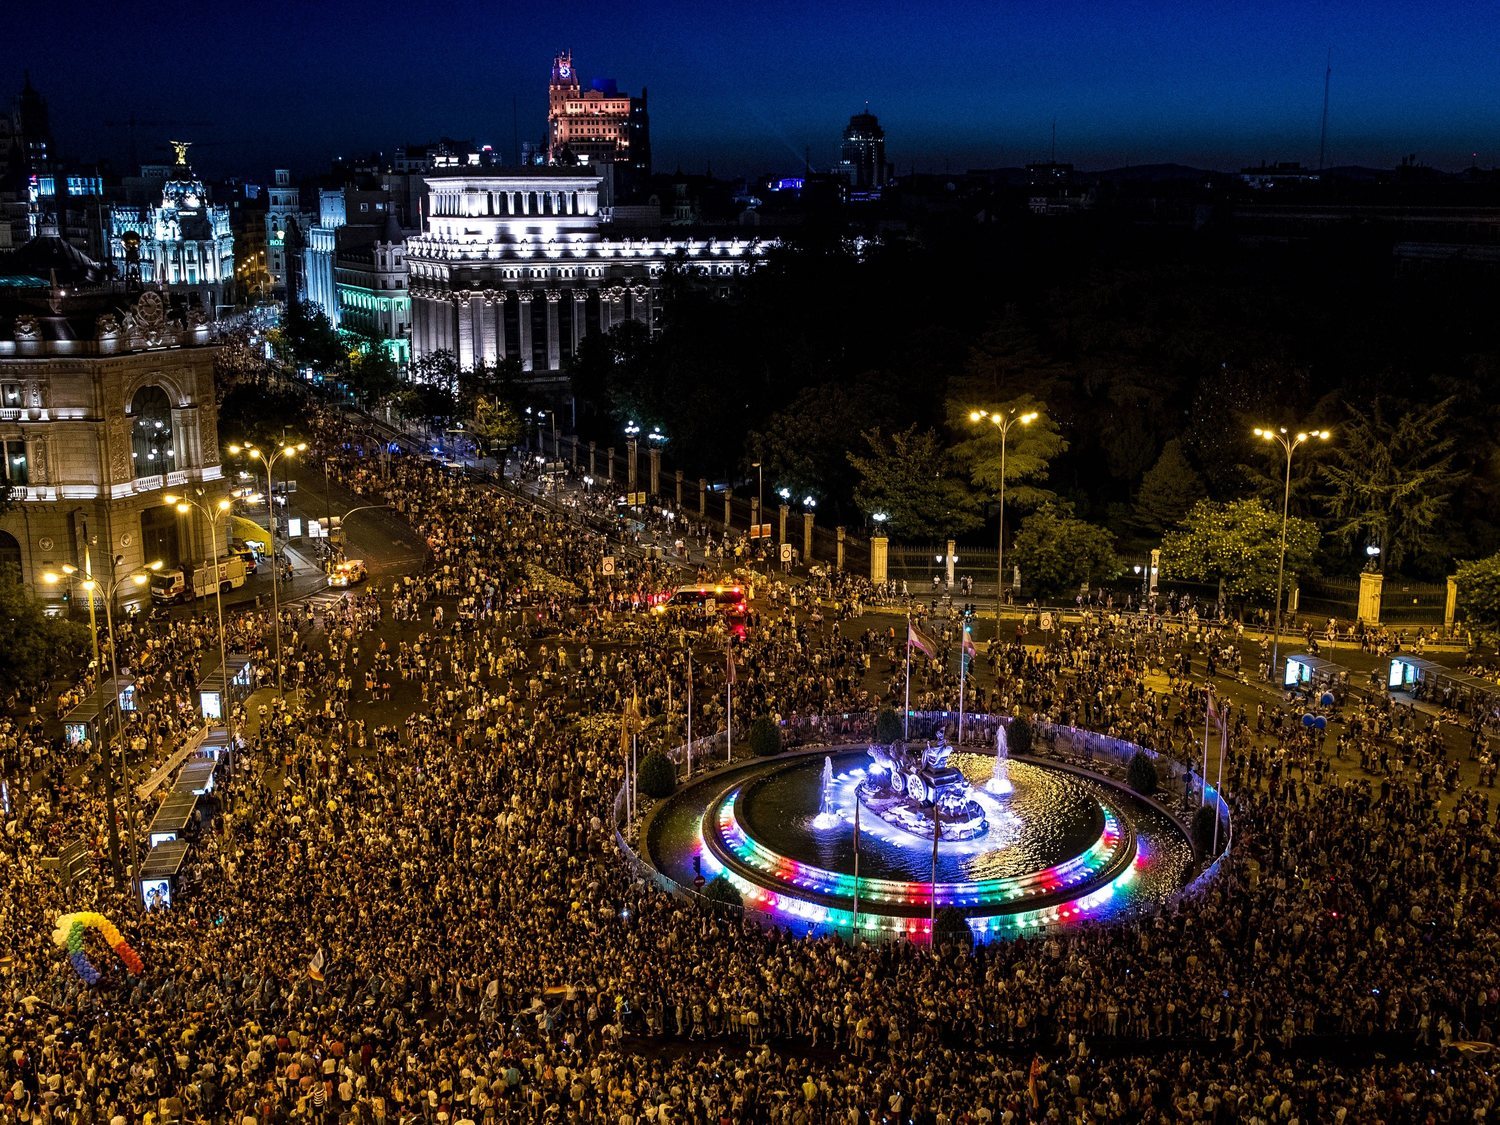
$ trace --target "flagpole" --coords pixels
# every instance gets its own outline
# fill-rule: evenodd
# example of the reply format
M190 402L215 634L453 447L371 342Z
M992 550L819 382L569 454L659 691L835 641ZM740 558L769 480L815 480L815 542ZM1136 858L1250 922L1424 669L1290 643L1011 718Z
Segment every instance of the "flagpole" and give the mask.
M687 651L687 681L686 750L687 776L691 778L692 770L692 754L693 748L692 727L693 693L692 650L688 646Z
M935 930L935 920L937 889L937 872L938 850L940 831L940 812L935 795L932 807L933 817L933 845L931 861L930 902L930 928ZM935 932L932 936L935 947Z
M1220 756L1216 787L1216 806L1214 810L1214 827L1213 842L1210 858L1217 852L1217 841L1219 829L1218 803L1222 801L1222 781L1224 766L1224 760L1227 754L1229 727L1228 704L1222 713Z
M1207 698L1205 714L1204 752L1202 773L1200 784L1200 807L1206 803L1206 784L1209 747L1209 724L1213 706L1211 686L1206 687Z
M908 606L906 620L907 625L905 675L905 692L903 714L903 741L909 740L910 690L911 655L911 614L909 603Z
M967 623L961 623L960 636L960 690L958 704L958 723L957 736L955 745L961 746L962 742L965 700L965 693L967 658L966 644L967 640Z
M853 919L851 939L857 938L859 905L859 855L860 833L860 809L861 801L856 787L855 797L854 824L853 836L854 840L853 875L854 879L853 894Z
M729 673L726 677L726 763L732 762L732 694L734 674L733 670L732 655L727 654L729 662Z

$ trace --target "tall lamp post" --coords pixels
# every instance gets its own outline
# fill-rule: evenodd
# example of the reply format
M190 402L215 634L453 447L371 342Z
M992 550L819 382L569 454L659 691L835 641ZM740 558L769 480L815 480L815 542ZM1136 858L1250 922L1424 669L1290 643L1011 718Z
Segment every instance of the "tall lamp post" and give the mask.
M1038 412L1032 411L1017 415L1015 409L990 411L992 410L978 409L970 412L970 421L976 423L987 420L999 430L1001 446L999 493L999 525L997 545L997 576L995 637L998 644L1004 584L1003 554L1007 440L1010 429L1015 424L1028 425L1038 417Z
M627 439L627 490L633 493L636 489L638 476L637 461L637 441L642 428L631 419L623 429Z
M283 694L281 628L279 613L279 587L280 577L276 549L275 516L273 502L273 477L275 463L286 457L307 450L305 441L295 444L285 443L269 454L252 444L229 446L229 453L234 454L245 453L253 460L259 461L265 469L267 485L268 532L271 538L273 597L273 610L276 662L276 681L278 695Z
M153 573L162 567L162 561L158 560L118 576L106 585L93 577L91 561L86 551L85 560L85 574L78 583L89 596L91 605L90 624L94 652L99 650L96 619L91 609L96 590L101 592L106 622L106 635L114 700L112 709L115 715L116 745L115 752L121 759L129 821L130 875L133 887L137 882L137 861L135 853L135 820L134 807L129 798L129 775L119 698L119 675L112 624L112 603L119 588L127 581L139 585L146 585ZM111 753L102 754L105 771L106 812L112 867L118 878L120 849L116 814L114 768ZM62 564L62 575L47 572L42 579L50 585L78 574L77 569L68 564ZM123 556L116 556L111 568L117 567Z
M222 599L222 583L215 581L215 589L218 635L221 662L220 669L224 684L224 713L230 748L230 762L232 767L236 744L232 686L227 659L227 648ZM168 494L163 497L167 504L172 505L179 514L186 515L194 509L204 516L209 529L212 556L217 569L219 557L217 534L217 522L219 517L229 512L232 503L226 498L221 498L211 508L200 502L187 497Z
M1273 621L1273 651L1269 674L1270 682L1275 683L1277 666L1279 662L1279 640L1281 629L1283 583L1289 510L1290 480L1293 455L1297 448L1314 438L1325 442L1331 435L1327 430L1289 432L1285 427L1274 429L1267 427L1256 427L1253 433L1261 439L1279 444L1285 452L1285 477L1282 521L1280 535L1278 570L1275 598L1275 609Z

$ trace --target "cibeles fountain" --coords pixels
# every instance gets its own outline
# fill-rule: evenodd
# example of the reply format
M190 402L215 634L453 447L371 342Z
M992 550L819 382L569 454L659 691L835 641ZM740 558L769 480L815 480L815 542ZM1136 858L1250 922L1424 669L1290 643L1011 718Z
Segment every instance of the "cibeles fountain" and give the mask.
M740 890L745 906L804 929L831 928L845 932L927 934L935 911L951 906L964 915L979 939L1020 934L1088 918L1105 918L1152 907L1179 891L1193 858L1182 829L1159 809L1105 777L1079 767L1010 755L1004 721L980 717L995 724L994 742L956 747L945 739L942 722L930 723L931 735L885 743L845 744L733 766L687 784L652 814L642 836L644 856L661 872L686 887L701 866L704 876L723 875Z

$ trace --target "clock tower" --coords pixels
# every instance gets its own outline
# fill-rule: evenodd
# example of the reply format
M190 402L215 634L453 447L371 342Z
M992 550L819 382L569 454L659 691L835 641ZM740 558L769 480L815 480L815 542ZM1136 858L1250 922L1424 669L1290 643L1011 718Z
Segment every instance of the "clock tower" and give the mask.
M556 163L561 149L567 138L559 135L558 123L568 115L570 101L575 107L581 94L580 83L572 64L571 51L558 52L554 59L549 85L549 118L548 159L550 163Z

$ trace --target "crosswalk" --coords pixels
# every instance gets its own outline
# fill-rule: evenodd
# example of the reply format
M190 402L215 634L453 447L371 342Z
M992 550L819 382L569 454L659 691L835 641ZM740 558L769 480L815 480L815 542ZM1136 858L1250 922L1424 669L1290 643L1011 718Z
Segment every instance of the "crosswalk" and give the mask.
M309 595L299 600L299 604L318 613L322 613L343 602L347 590L341 589L333 589L329 588Z

